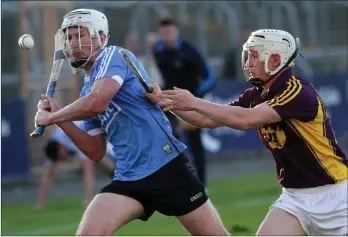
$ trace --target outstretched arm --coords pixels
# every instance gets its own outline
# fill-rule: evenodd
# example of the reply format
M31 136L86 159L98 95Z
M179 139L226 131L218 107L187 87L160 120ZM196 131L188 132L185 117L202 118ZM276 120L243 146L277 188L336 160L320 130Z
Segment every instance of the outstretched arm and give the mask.
M218 127L221 127L222 125L216 122L204 115L196 112L194 111L186 111L172 110L174 111L170 111L170 112L178 117L182 120L191 125L202 128L214 129Z
M171 110L170 112L178 117L184 121L194 126L204 128L208 128L213 129L221 126L221 125L207 117L194 111L187 111ZM154 91L152 93L148 93L144 90L143 92L146 97L156 104L161 104L161 99L160 97L162 92L158 84L152 82L151 87ZM165 101L168 99L162 99Z
M247 130L252 128L256 128L263 125L270 123L274 123L280 121L281 119L277 112L265 103L259 105L253 108L244 108L236 106L221 105L197 98L194 103L194 107L193 110L199 113L208 117L213 120L226 126L242 130Z
M205 116L219 124L241 130L246 130L264 125L265 124L277 122L281 120L281 119L278 113L268 105L264 103L253 108L245 108L237 106L222 105L214 103L194 97L189 91L176 88L173 90L163 91L160 96L162 99L159 103L164 109L166 111L174 110L187 111L195 111Z

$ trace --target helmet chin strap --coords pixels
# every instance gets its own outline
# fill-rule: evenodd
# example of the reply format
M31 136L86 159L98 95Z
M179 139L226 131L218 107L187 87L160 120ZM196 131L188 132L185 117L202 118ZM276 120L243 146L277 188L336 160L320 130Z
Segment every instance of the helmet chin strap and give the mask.
M254 86L259 87L259 88L263 86L271 80L277 75L281 72L282 72L284 68L288 67L291 62L295 59L298 53L299 53L302 58L304 56L300 53L299 52L300 46L300 42L298 38L295 39L296 44L296 48L293 54L289 59L285 65L276 73L271 76L271 77L264 81L260 78L251 78L248 82Z
M283 70L280 70L279 72L273 75L265 81L261 80L263 79L257 78L253 78L249 80L249 83L253 85L254 86L259 87L259 88L263 86L272 79L280 72Z
M78 68L82 68L89 62L91 58L95 56L95 55L100 51L98 50L102 48L99 46L98 46L91 55L87 58L83 58L75 60L76 61L71 61L70 64L72 67L78 69Z

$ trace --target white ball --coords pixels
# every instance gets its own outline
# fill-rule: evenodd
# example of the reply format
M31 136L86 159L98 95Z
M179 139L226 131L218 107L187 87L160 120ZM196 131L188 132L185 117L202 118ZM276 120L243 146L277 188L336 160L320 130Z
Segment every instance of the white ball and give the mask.
M18 43L20 47L20 48L28 50L34 47L34 40L32 36L28 34L24 34L19 38Z

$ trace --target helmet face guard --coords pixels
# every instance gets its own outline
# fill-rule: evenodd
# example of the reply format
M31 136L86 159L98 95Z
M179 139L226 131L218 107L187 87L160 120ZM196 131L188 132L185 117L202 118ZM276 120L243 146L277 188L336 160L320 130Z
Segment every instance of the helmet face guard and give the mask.
M250 83L255 86L261 87L266 83L273 78L285 68L294 65L294 60L299 52L300 46L300 41L297 37L295 40L295 48L292 54L289 57L289 44L290 44L288 40L284 38L280 41L275 41L265 40L262 35L254 35L256 36L249 37L248 41L243 45L243 50L241 58L241 63L244 75L246 80ZM272 54L280 54L281 62L277 69L271 70L270 71L268 63ZM264 65L264 71L270 76L265 82L265 78L259 78L259 72L261 68L261 65ZM256 59L252 58L254 57L262 63L257 65L260 65L256 67L249 62Z
M253 65L252 66L250 62L253 60L259 60L260 62L264 62L264 59L262 59L262 56L258 53L263 50L262 47L257 47L259 48L254 47L246 48L243 47L241 62L242 67L245 79L250 83L253 85L259 84L258 80L262 81L260 79L258 74L261 69L261 65L259 62L258 66Z
M79 24L64 28L59 30L59 32L62 36L63 40L63 52L70 64L74 73L76 73L80 68L84 68L94 55L97 53L101 46L101 41L98 32L93 32L94 28L92 28L86 24ZM97 47L93 46L93 38L97 38L99 43ZM86 37L89 37L89 40L86 40ZM76 28L76 30L72 30L72 28Z

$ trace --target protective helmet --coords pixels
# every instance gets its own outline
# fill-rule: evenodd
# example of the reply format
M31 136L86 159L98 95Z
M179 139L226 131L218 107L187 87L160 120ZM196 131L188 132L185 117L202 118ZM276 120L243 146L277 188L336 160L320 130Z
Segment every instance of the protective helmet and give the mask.
M298 38L295 39L291 34L287 32L282 30L268 29L261 29L256 31L252 32L248 39L243 46L242 61L242 66L246 80L253 85L257 86L261 86L263 85L286 67L290 66L290 67L294 66L294 60L298 53L300 46L300 42ZM248 52L252 50L257 52L259 60L264 63L265 72L272 76L266 81L261 80L261 78L257 78L253 77L250 71L260 69L258 68L250 68L248 64ZM270 70L268 65L269 59L272 54L279 54L281 62L279 66L275 70Z

